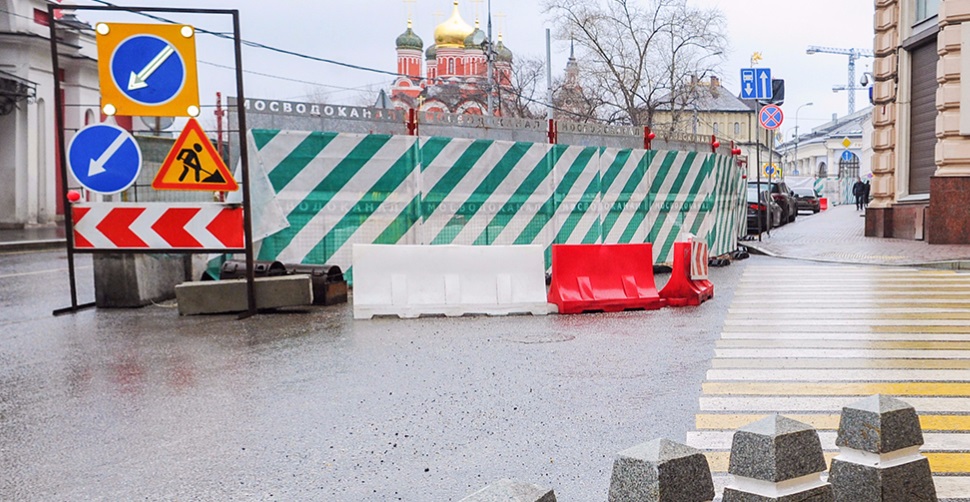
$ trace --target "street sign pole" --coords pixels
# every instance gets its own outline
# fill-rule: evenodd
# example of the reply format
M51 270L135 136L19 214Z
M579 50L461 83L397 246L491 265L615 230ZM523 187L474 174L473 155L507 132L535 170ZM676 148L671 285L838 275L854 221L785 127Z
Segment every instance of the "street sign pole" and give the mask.
M245 96L243 86L243 71L242 48L238 10L230 10L233 22L236 75L237 108L240 143L240 161L243 187L244 217L244 225L247 272L246 276L247 292L247 313L239 319L256 315L257 309L255 291L253 224L248 156L248 142L245 109Z
M243 220L246 258L247 262L247 311L240 319L256 314L254 278L254 253L252 223L252 206L250 198L250 186L243 85L242 48L238 10L197 8L141 7L124 7L112 5L92 6L63 5L50 3L48 7L50 41L54 75L59 74L57 23L55 13L66 9L105 12L123 11L144 15L148 13L172 13L190 15L232 15L233 37L235 48L237 103L239 122L241 172L243 179ZM65 104L61 92L60 79L54 78L54 87L56 136L58 146L59 173L64 182L60 195L64 205L68 263L71 291L71 307L55 310L54 315L72 312L95 305L95 302L79 305L77 301L76 274L74 259L77 249L72 209L67 192L68 169L67 150L64 144L64 120L63 111ZM240 247L227 247L200 249L167 249L168 253L225 253L240 252ZM191 105L178 108L177 116L196 116L198 111L197 99L193 94ZM196 88L197 75L187 71L186 82L179 94L184 93L190 79ZM189 27L181 32L185 38L194 37L194 30ZM140 250L126 250L130 253L152 253L158 250L145 248ZM95 248L84 252L98 253L113 252L107 249ZM133 88L137 91L144 83L135 82ZM140 116L149 115L156 116L160 113L131 114ZM144 78L148 79L148 74L158 72L146 70ZM186 57L194 60L194 52ZM159 55L159 65L165 63ZM102 166L91 172L98 173ZM171 61L171 54L164 59Z
M758 145L758 139L760 135L760 120L759 123L756 127L755 136L757 181L756 196L757 205L760 209L761 201L761 164L760 145ZM762 239L762 231L765 225L763 219L762 212L758 210L758 237L759 243ZM761 107L760 102L758 106L759 115L760 115ZM767 207L765 213L771 208Z
M66 151L64 141L64 98L61 91L60 81L57 77L60 73L58 55L58 41L56 35L56 23L55 10L59 9L58 4L48 3L49 36L51 49L54 89L56 138L58 158L58 174L61 179L63 188L60 195L64 212L66 246L71 303L70 307L53 310L53 314L58 315L69 312L75 312L81 309L95 306L95 302L90 302L83 305L78 305L74 251L74 242L73 219L71 215L71 204L67 194L68 172Z

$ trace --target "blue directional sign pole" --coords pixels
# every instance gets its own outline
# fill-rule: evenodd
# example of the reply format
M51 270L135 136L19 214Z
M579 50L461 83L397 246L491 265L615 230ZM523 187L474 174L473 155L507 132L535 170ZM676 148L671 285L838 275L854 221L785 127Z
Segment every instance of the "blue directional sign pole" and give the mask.
M140 171L142 160L142 155L138 144L128 132L113 124L100 123L87 126L76 133L68 147L68 165L74 176L81 185L94 192L105 194L113 194L125 190L135 182Z

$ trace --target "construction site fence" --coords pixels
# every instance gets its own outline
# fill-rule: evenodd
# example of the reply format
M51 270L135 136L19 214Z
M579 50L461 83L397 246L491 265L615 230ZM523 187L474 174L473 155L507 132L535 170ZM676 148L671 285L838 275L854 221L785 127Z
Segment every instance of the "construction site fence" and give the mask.
M444 244L499 245L537 244L543 246L546 268L551 265L551 245L558 243L653 243L654 263L671 263L674 240L687 232L708 243L712 256L734 251L745 229L746 203L743 173L732 157L708 152L652 150L481 139L267 129L249 130L254 223L258 259L294 263L339 265L352 282L352 244Z

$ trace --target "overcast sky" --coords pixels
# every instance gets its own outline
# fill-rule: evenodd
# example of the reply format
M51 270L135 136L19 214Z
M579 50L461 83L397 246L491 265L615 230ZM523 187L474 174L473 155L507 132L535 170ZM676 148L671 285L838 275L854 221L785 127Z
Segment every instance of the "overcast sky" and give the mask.
M838 48L871 48L873 41L873 2L869 0L688 0L693 5L720 8L726 16L730 50L722 68L722 84L736 95L741 67L748 67L751 54L759 50L764 58L760 66L771 68L773 77L786 80L785 122L781 129L791 135L797 106L811 101L815 105L802 108L797 120L802 131L830 120L833 113L844 115L847 111L847 92L832 93L832 85L847 85L848 56L829 54L806 55L805 50L810 44ZM239 8L243 39L326 59L393 72L396 68L394 40L405 28L409 8L413 13L414 29L427 45L433 40L433 27L451 13L451 0L415 0L412 4L399 0L246 0L201 2L186 0L125 0L124 5L139 6ZM377 88L388 87L393 77L246 47L244 51L245 92L248 97L299 100L312 94L332 103L358 104L373 101ZM516 54L544 58L545 28L550 27L538 1L492 0L493 29L504 33L504 42ZM204 105L213 103L216 91L235 96L234 72L221 66L233 67L232 43L209 36L198 36L200 86ZM161 14L211 31L232 32L228 16L185 16ZM89 22L101 21L152 22L143 18L89 11L78 15ZM568 52L568 42L553 40L553 74L562 72ZM460 8L466 23L474 23L476 2L460 0ZM857 63L857 79L871 67L872 59L864 58ZM856 110L868 105L866 92L856 93ZM95 5L91 0L78 0L81 5ZM486 0L477 5L484 15Z

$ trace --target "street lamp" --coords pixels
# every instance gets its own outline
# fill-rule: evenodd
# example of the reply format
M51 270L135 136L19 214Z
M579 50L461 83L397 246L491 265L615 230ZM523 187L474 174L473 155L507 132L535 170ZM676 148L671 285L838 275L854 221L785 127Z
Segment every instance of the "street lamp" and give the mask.
M798 170L798 146L799 142L798 123L798 115L801 109L806 106L811 106L815 103L810 102L799 106L796 110L795 119L795 136L794 159L794 163L795 167L794 170Z

